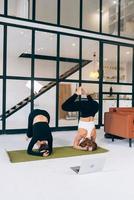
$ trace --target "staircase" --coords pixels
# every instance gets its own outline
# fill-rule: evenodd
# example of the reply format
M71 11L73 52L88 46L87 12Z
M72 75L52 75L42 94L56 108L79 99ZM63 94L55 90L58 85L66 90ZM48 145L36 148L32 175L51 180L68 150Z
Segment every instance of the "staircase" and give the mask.
M27 97L20 102L14 106L10 108L10 109L5 112L5 118L9 117L10 116L22 108L26 105L32 100L31 96ZM62 81L67 78L71 75L78 71L80 67L80 65L81 64L78 64L76 65L61 75L60 75L59 79L61 80L59 81ZM56 85L56 83L57 82L53 81L49 83L43 87L41 89L37 94L34 94L33 99L35 99L50 89ZM90 60L84 60L82 61L82 65L81 67L83 67L90 63L91 62L93 61ZM0 120L4 119L3 118L3 115L0 115Z

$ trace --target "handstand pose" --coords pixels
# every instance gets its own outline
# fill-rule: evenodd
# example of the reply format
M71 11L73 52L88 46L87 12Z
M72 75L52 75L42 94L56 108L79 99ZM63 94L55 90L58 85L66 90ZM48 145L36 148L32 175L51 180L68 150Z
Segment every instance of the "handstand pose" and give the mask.
M52 146L53 140L51 132L49 125L50 120L50 116L48 112L44 110L36 109L29 114L28 123L27 139L28 138L32 138L28 146L27 151L28 154L39 156L47 156L51 154L52 152ZM36 143L40 149L37 151L33 151L33 147Z
M98 102L94 100L93 99L91 96L86 94L85 92L80 86L75 93L76 94L74 94L62 104L62 109L65 111L71 112L76 111L80 111L80 118L78 126L78 132L75 137L74 141L73 146L75 149L86 150L93 151L91 150L96 150L97 146L95 142L96 136L96 131L94 121L94 117L97 112L98 112L99 106ZM87 100L88 101L83 100L79 101L76 100L78 96L83 95L81 94L85 94L87 95ZM87 139L91 141L88 143L83 141L87 141ZM87 144L91 143L92 140L93 145L89 145ZM85 142L81 144L81 142Z

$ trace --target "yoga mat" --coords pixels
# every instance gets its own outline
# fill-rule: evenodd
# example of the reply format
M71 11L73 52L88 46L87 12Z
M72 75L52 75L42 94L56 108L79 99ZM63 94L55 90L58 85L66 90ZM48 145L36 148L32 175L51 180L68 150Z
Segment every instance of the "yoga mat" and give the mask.
M98 147L96 151L85 151L73 149L73 147L71 146L65 146L63 147L56 147L53 149L53 153L50 156L46 157L36 156L28 155L26 151L26 150L7 151L9 157L11 162L14 163L24 162L31 161L39 160L43 160L58 158L70 157L74 156L89 155L93 154L102 153L108 152L108 150L101 147Z

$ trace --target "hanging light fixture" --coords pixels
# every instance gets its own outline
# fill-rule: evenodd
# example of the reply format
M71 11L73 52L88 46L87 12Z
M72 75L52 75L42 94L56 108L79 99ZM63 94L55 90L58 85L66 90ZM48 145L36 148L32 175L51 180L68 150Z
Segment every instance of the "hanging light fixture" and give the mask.
M93 55L93 61L91 63L93 68L94 69L90 72L89 77L93 79L98 79L99 77L99 71L98 73L99 69L98 70L99 66L99 63L96 59L96 52L94 52Z

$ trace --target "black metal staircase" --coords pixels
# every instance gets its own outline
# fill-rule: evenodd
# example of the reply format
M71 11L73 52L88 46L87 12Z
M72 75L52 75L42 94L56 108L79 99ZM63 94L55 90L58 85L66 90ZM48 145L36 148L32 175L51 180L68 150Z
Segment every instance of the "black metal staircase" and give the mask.
M22 108L29 103L32 99L32 97L30 96L28 97L27 97L20 102L14 106L10 108L10 109L5 112L5 118L9 117L10 116ZM89 60L83 60L82 63L82 65L78 64L73 67L61 75L59 77L60 81L62 81L67 78L74 73L78 71L80 67L84 67L85 66L91 62L93 61ZM40 89L40 91L36 94L34 94L33 99L35 99L50 89L56 85L56 81L53 81L49 83ZM0 115L0 120L4 119L3 118L3 115Z

